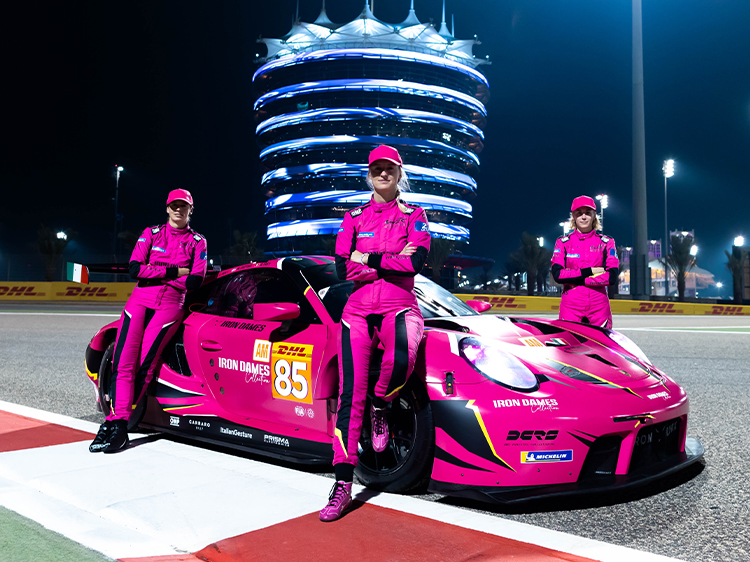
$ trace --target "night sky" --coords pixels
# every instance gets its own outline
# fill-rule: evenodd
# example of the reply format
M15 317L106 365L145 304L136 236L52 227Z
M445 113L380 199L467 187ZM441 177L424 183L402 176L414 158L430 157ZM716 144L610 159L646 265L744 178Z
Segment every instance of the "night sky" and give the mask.
M211 255L229 246L232 229L265 231L257 147L254 136L252 81L259 36L280 37L290 29L296 1L81 1L17 2L4 10L4 148L1 169L0 254L28 252L40 224L79 232L74 248L79 253L110 251L114 216L114 164L123 165L119 201L126 231L166 221L164 198L169 190L180 186L193 192L196 202L193 227L207 236ZM447 0L448 24L453 11L457 38L478 36L477 57L489 56L493 64L480 67L490 82L489 116L470 243L463 253L492 257L501 265L518 246L524 229L552 243L575 195L609 194L604 231L622 245L632 245L631 56L631 2L622 0ZM750 3L745 0L644 0L643 15L649 238L664 237L664 200L663 159L675 158L678 170L669 183L669 228L694 229L700 250L698 264L731 286L723 252L738 233L750 237L748 207L750 180ZM389 23L401 22L407 15L410 0L375 0L375 16ZM336 23L350 22L362 11L363 1L327 0L328 16ZM440 23L442 0L415 0L418 19ZM320 0L300 0L300 19L313 22L320 10Z

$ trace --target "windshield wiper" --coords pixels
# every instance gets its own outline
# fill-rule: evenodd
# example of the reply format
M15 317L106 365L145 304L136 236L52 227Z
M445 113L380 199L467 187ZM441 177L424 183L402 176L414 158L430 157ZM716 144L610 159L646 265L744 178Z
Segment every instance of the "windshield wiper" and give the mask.
M436 300L431 298L427 298L424 292L419 288L415 286L414 288L415 294L421 298L425 302L435 307L441 308L449 313L450 316L461 316L457 314L450 308Z

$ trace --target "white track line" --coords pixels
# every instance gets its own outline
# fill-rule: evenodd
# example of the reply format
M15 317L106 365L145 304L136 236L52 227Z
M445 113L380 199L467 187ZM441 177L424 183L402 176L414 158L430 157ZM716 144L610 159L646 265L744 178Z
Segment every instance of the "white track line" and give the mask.
M222 539L274 525L318 510L326 502L331 482L329 478L164 440L155 440L116 455L89 454L86 442L0 453L0 504L76 541L113 558L120 558L194 552ZM380 494L368 499L369 503L462 527L604 562L677 562L674 559L454 507L394 494ZM0 401L1 410L77 429L96 430L96 424ZM371 493L360 486L355 486L356 493Z

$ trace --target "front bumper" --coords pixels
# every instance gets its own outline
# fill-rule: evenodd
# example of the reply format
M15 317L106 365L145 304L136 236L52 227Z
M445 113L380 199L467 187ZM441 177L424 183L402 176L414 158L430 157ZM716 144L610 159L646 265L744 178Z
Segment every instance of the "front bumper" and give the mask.
M509 505L543 499L618 492L643 486L681 471L700 460L704 453L704 448L700 442L693 438L686 438L684 452L674 454L662 461L633 471L625 475L613 475L587 479L579 482L538 486L495 487L483 486L468 486L431 480L428 488L428 492L486 502Z

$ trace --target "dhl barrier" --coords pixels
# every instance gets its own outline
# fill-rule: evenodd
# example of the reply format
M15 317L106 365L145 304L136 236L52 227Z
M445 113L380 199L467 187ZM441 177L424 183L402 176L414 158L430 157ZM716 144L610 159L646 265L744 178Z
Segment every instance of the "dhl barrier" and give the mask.
M610 301L613 314L641 314L664 315L721 315L750 316L750 306L698 303L637 301L614 299ZM522 315L526 312L559 312L560 297L539 297L496 295L456 294L455 296L464 301L473 300L488 302L492 307L486 312L498 312Z
M0 282L0 301L46 301L50 300L71 301L102 302L111 302L126 301L132 293L135 283L93 283L86 285L67 282Z

